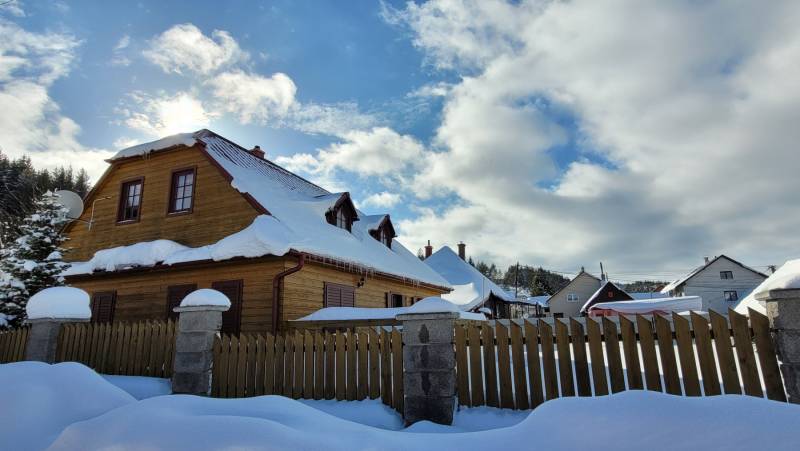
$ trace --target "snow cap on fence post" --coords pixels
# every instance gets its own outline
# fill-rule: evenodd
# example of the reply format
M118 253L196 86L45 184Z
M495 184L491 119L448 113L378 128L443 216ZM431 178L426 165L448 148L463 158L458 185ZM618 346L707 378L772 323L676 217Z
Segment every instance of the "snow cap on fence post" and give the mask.
M222 313L230 309L230 300L221 292L210 289L200 289L194 291L186 296L178 307L174 308L175 312L179 313L178 330L176 335L175 352L173 367L173 375L171 380L173 393L178 393L202 395L209 395L211 391L211 378L213 362L213 347L214 341L222 326Z
M439 297L428 297L409 307L407 313L398 315L396 319L402 323L403 359L403 387L404 391L403 414L406 425L425 420L447 425L452 424L456 390L455 351L453 346L455 321L460 315L459 307Z
M72 322L87 322L91 319L90 298L86 292L80 289L71 287L51 287L40 291L30 298L26 306L27 321L31 326L26 345L25 359L31 361L40 361L48 363L55 363L58 339L62 324Z
M772 337L779 359L779 364L789 402L800 404L800 288L791 284L789 288L782 288L762 290L754 295L756 301L765 302L767 315L769 319Z

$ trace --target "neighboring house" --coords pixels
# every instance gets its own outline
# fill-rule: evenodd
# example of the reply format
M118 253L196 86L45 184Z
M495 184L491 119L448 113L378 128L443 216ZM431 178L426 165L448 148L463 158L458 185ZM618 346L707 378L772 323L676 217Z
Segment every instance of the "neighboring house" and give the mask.
M458 256L450 247L445 246L426 258L423 262L443 277L453 288L452 292L442 295L443 298L458 305L462 310L476 312L482 309L488 309L494 318L508 318L511 314L510 305L515 302L514 298L464 260L464 246L461 242Z
M759 285L754 289L736 305L735 310L738 313L748 315L751 308L760 313L766 315L766 303L755 299L756 294L763 293L775 289L798 288L800 285L800 259L796 259L787 261Z
M592 306L598 303L628 301L634 300L634 298L624 290L609 280L601 280L601 285L599 289L589 297L589 298L583 305L580 310L580 314L586 314Z
M586 302L592 296L597 292L601 285L600 279L588 273L582 268L580 272L565 286L551 296L548 302L550 314L555 317L568 317L579 316L581 308Z
M695 269L683 277L672 282L663 288L660 292L674 296L698 296L702 298L702 307L703 311L714 310L723 313L727 312L728 308L734 307L756 287L766 279L766 275L724 255L720 255L711 260L707 259L703 265Z
M214 288L228 295L233 307L223 315L223 331L265 332L281 328L284 323L328 306L389 307L408 305L420 298L449 292L449 283L395 240L390 215L365 216L355 208L348 193L331 193L265 159L260 148L246 149L210 131L204 129L194 133L181 134L122 150L108 161L111 165L85 199L86 207L78 222L71 222L65 230L71 250L64 257L75 264L66 272L67 283L90 292L95 321L138 320L176 317L172 310L186 294L198 288Z

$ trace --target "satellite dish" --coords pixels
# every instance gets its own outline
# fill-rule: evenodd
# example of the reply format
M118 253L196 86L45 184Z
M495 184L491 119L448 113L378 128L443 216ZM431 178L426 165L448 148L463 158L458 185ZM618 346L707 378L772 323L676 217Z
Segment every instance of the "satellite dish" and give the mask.
M79 195L71 191L65 190L59 190L54 192L55 196L57 197L56 202L63 206L67 210L66 215L66 219L77 219L82 214L84 207L83 201Z

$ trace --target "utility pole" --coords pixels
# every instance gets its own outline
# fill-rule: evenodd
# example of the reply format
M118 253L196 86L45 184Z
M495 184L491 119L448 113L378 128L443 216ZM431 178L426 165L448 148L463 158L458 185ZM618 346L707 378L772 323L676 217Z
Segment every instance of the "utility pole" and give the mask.
M604 271L603 264L604 263L600 262L600 266L601 280L604 281L606 279Z
M514 282L515 286L515 300L518 296L518 290L519 262L516 263L515 278Z

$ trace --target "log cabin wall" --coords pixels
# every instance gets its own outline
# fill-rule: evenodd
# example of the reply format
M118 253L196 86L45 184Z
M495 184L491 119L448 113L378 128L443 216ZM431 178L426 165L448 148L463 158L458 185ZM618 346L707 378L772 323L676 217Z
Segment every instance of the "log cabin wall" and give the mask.
M98 250L158 239L169 239L188 246L195 247L213 243L226 236L247 227L259 213L250 203L233 188L223 175L199 149L194 147L154 153L149 156L122 161L100 182L92 197L87 199L85 210L79 219L90 221L93 199L110 198L97 201L94 213L94 223L89 231L87 223L73 221L66 230L69 241L64 245L71 250L64 256L67 261L86 261ZM168 214L168 199L170 195L173 171L186 168L196 168L196 182L194 188L193 208L191 213ZM122 182L144 176L142 194L140 218L137 222L118 224L117 218Z
M241 332L264 332L271 329L272 307L272 278L284 268L284 259L279 257L211 263L197 267L157 269L113 274L100 274L89 277L71 277L67 279L67 284L86 290L92 297L96 292L116 291L116 300L113 321L133 321L167 318L168 287L189 284L196 284L198 288L211 288L213 283L232 280L242 280L243 284L241 317L240 328Z
M357 287L361 274L349 272L326 265L314 262L307 262L302 270L285 278L283 286L283 300L281 320L284 321L297 319L324 307L324 289L325 281L355 287L355 307L364 307L381 308L386 307L386 293L403 294L403 305L411 305L411 299L440 295L443 291L415 285L373 275L365 276L365 282L363 286ZM294 259L287 267L295 264Z

